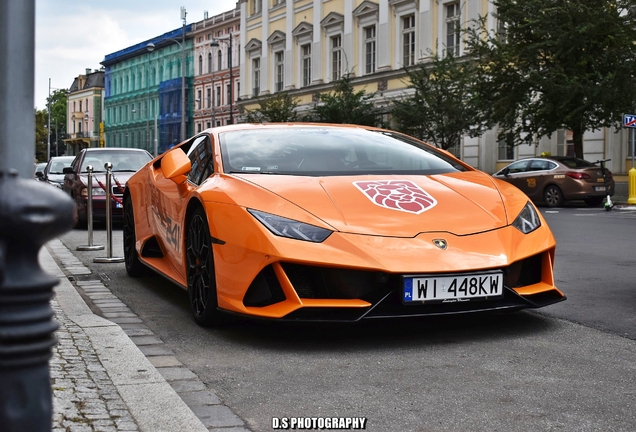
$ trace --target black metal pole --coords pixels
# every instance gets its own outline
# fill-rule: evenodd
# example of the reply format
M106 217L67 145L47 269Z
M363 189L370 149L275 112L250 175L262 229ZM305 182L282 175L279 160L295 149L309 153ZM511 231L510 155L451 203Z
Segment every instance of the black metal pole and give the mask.
M38 251L45 242L73 228L74 203L65 193L42 182L35 182L32 178L35 147L34 90L35 0L2 0L0 4L0 111L0 428L1 432L50 431L52 423L52 398L48 361L51 356L51 349L56 343L54 332L57 326L53 320L53 312L49 304L57 278L43 272L38 263Z
M51 348L57 343L53 333L57 328L49 302L53 294L53 286L58 283L57 278L44 272L39 266L38 251L44 243L73 228L75 210L73 201L62 191L44 183L20 178L13 169L10 173L0 171L0 380L0 428L3 432L50 431L52 418L52 403L50 377L48 362L51 356Z

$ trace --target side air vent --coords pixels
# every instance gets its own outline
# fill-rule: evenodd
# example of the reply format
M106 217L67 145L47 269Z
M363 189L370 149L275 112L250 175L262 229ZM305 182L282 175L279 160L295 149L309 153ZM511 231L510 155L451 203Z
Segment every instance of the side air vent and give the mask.
M243 299L243 304L248 307L262 307L277 303L285 300L286 298L282 290L281 286L271 265L264 268L256 277L248 289Z
M155 237L154 236L145 241L141 251L141 256L147 258L163 258L164 256Z

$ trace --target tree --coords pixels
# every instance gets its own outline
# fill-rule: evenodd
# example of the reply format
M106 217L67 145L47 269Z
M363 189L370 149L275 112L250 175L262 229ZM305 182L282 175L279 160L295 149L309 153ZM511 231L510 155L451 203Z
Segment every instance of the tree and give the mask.
M458 59L451 53L441 57L436 53L430 53L431 62L421 63L415 67L405 69L409 80L408 87L414 91L413 95L394 100L391 112L394 120L398 123L398 130L426 141L446 150L457 144L463 135L477 136L490 126L481 114L477 97L473 91L474 64L467 59Z
M34 113L35 117L35 158L37 162L47 162L47 144L48 140L47 135L48 130L46 129L48 118L48 111L44 110L38 110L36 109Z
M356 92L353 88L353 77L349 74L344 74L341 79L335 82L334 91L329 93L321 94L319 97L322 103L315 107L314 112L316 121L327 123L356 124L362 125L375 126L377 122L376 117L376 110L372 102L369 101L375 94L366 94L364 89Z
M62 155L65 150L65 145L62 138L66 135L67 115L67 97L68 91L65 89L58 89L53 92L47 100L47 107L50 102L51 118L51 155Z
M260 108L256 110L247 110L246 121L250 123L279 122L294 122L298 120L296 109L298 105L298 101L290 96L287 92L280 92L259 101Z
M623 113L633 112L636 96L636 0L493 0L496 10L495 17L499 23L499 31L487 31L484 18L467 31L467 48L479 64L475 74L477 91L482 99L490 101L487 113L491 121L500 124L501 136L514 139L516 143L532 143L536 137L549 136L558 129L572 130L576 157L583 157L583 134L587 131L619 124Z

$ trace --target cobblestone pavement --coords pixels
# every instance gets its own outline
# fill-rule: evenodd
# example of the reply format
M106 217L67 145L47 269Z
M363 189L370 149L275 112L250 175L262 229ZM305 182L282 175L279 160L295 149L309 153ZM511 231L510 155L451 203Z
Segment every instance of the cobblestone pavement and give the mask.
M57 239L46 244L51 254L42 253L40 259L43 269L60 277L60 285L55 287L55 298L50 302L60 327L56 333L59 343L54 349L50 365L53 400L53 432L111 431L186 432L200 431L249 432L242 420L199 380L197 376L178 361L174 354L124 303L111 293L106 284ZM84 298L92 304L98 315L89 308Z
M53 356L50 362L51 380L53 395L53 431L68 431L72 432L95 431L107 432L126 431L139 431L138 427L97 356L93 347L84 331L64 315L57 302L53 299L52 304L56 320L60 326L56 333L58 344L53 351Z

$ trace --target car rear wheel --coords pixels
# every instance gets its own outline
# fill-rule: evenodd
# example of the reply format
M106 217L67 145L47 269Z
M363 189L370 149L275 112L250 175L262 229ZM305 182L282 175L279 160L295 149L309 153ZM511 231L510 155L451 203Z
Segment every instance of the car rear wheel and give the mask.
M585 202L588 206L595 207L599 206L603 201L604 197L587 197L586 199L585 197Z
M186 243L187 284L190 304L194 319L200 326L215 326L223 323L226 319L218 309L213 253L211 238L206 216L203 210L199 208L194 211L188 225Z
M136 238L135 229L134 214L131 196L127 195L124 200L123 219L123 243L125 267L128 275L132 277L137 277L142 276L148 273L147 268L140 262L135 246Z
M548 207L558 207L563 205L564 200L562 192L558 186L553 185L549 185L544 191L544 201Z

